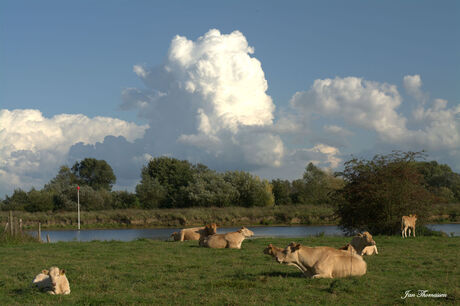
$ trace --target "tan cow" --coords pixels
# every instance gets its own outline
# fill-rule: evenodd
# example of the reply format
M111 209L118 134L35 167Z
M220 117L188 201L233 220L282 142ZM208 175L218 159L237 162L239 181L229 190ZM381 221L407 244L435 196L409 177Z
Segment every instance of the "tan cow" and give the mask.
M305 275L314 278L332 278L352 276L361 276L365 274L367 270L367 265L361 256L349 254L343 251L328 247L312 247L302 246L297 243L292 243L284 249L282 253L277 253L276 258L279 263L288 264L294 264L298 265Z
M41 289L45 289L47 293L52 294L63 294L67 295L70 294L70 287L69 282L65 274L65 270L57 267L51 267L49 271L47 270L43 270L42 273L38 274L32 283L37 286Z
M373 246L366 246L363 250L362 249L361 256L366 255L371 256L369 255L378 254L378 251L376 245L371 245Z
M417 216L415 215L410 214L409 216L402 216L401 225L402 236L403 238L407 237L407 230L409 230L409 238L411 233L411 228L413 231L413 235L415 238L415 226L417 218Z
M211 235L201 240L200 241L200 245L205 247L214 248L233 248L240 249L242 243L245 238L253 236L254 234L253 232L245 227L242 228L235 232L231 232L224 234L217 234Z
M343 250L348 252L352 254L367 255L378 254L375 241L373 240L372 235L368 232L367 231L361 234L362 233L360 233L352 238L352 242L343 247L339 248L339 250Z
M42 270L34 279L32 283L32 286L34 286L41 290L48 291L52 290L52 285L48 273L49 275L49 271L47 270Z
M285 250L282 248L281 248L274 246L271 244L270 244L264 249L263 253L269 255L270 255L276 259L277 256L282 254L281 253ZM305 272L302 267L301 267L295 263L287 263L287 265L295 266L297 268L303 272L301 273L305 273Z
M216 234L217 230L217 225L214 223L207 225L203 227L199 227L183 229L179 232L175 232L170 236L176 241L195 240L199 240L204 237L211 235Z

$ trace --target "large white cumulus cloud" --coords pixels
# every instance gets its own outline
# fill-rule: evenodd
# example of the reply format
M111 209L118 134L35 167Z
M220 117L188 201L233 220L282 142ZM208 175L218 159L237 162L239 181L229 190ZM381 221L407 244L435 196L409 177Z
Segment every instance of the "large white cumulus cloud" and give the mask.
M72 145L77 143L92 144L102 141L107 135L122 136L130 141L142 137L147 126L140 126L122 120L104 117L89 118L80 114L65 114L57 115L51 118L47 118L38 110L27 109L23 110L10 110L2 109L0 115L0 192L10 192L15 188L28 188L34 186L38 188L45 183L55 174L58 167L66 162L67 154Z
M146 89L129 88L123 91L123 109L138 109L140 116L149 119L151 128L147 134L153 143L152 148L155 154L167 154L171 153L194 159L207 159L202 154L207 154L218 159L223 163L233 163L239 160L252 166L269 165L280 165L284 152L283 143L278 135L271 133L269 129L273 127L273 123L275 107L270 96L266 93L268 86L260 61L253 57L254 49L250 47L244 35L238 31L223 35L217 29L212 29L194 41L182 36L173 37L165 62L162 66L151 68L138 65L134 66L134 71L144 82ZM258 127L257 131L251 127Z
M438 158L442 160L456 163L460 162L460 105L448 107L448 101L441 99L435 99L431 102L428 101L428 95L422 89L422 78L418 75L406 75L403 80L404 87L409 95L415 97L419 103L412 114L403 114L399 109L403 102L402 96L395 85L370 81L355 77L350 77L330 79L317 79L309 90L296 93L291 100L291 106L301 114L299 121L312 121L313 115L345 122L349 130L353 128L375 133L380 141L379 148L384 144L390 147L406 150L427 150L432 158Z
M377 131L381 136L390 141L397 139L403 136L406 131L406 119L398 114L396 110L401 103L401 97L395 85L393 85L363 80L362 78L352 77L340 78L338 77L334 79L322 79L315 80L310 90L296 93L291 100L291 104L294 108L299 110L307 117L313 114L319 114L329 117L339 117L344 119L346 123Z

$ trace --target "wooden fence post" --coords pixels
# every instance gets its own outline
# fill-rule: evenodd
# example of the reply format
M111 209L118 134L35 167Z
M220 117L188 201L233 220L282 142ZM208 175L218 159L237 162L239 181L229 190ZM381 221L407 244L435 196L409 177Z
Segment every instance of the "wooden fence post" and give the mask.
M47 239L47 243L50 243L50 239L49 234L46 235Z
M21 217L19 220L19 233L22 234L22 228L23 224L22 219Z
M10 233L12 237L14 233L14 225L12 212L10 209L9 217L10 229Z
M39 221L38 226L38 241L41 242L41 224Z

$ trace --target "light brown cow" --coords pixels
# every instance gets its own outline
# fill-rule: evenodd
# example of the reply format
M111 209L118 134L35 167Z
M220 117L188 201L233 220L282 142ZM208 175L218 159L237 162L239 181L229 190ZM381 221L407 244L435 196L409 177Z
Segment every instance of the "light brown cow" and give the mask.
M271 244L270 244L264 249L263 253L271 256L275 258L275 260L278 255L283 255L281 254L284 250L285 249L274 246ZM297 268L303 273L305 273L305 272L302 267L301 267L295 263L287 263L287 265L295 266Z
M32 286L34 286L41 290L48 291L52 290L52 285L48 273L49 275L49 271L47 270L42 270L34 279L32 283Z
M417 217L418 216L410 214L409 216L402 216L401 225L401 233L403 238L407 237L407 230L409 230L409 238L411 233L411 228L413 231L413 235L415 238L415 228Z
M366 255L371 256L369 255L378 254L378 251L376 245L371 245L373 246L366 246L361 253L361 256Z
M360 233L352 238L352 242L343 247L339 248L339 250L343 250L348 252L352 254L367 255L371 255L375 253L378 254L375 241L373 240L372 235L368 232L367 231L361 234L362 233Z
M65 270L64 269L60 269L57 267L51 267L49 271L47 271L47 274L51 283L51 289L47 291L50 294L63 294L67 295L70 294L70 287L69 282L65 274Z
M314 278L331 278L353 276L361 276L365 274L367 270L367 265L361 256L349 254L343 251L328 247L312 247L302 246L297 243L291 243L281 253L277 253L276 258L279 263L288 264L294 264L298 265L305 275Z
M253 236L254 234L253 232L245 227L242 228L235 232L231 232L224 234L217 234L211 235L199 241L201 246L212 248L233 248L240 249L242 243L245 238Z
M176 241L195 240L199 240L210 235L216 234L217 230L217 225L214 223L207 225L203 227L199 227L183 229L179 232L175 232L170 236Z

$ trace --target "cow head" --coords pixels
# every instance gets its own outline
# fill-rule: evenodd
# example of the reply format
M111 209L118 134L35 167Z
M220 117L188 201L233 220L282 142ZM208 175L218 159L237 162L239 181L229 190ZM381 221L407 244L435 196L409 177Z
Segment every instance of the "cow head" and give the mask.
M65 271L64 269L60 269L57 267L51 267L47 275L49 275L53 289L54 292L55 290L60 278L65 275Z
M365 231L367 232L361 233L363 234L359 233L358 236L363 245L366 246L376 245L375 241L373 240L372 236L369 232Z
M276 256L276 254L283 251L283 249L277 247L272 245L273 244L269 244L263 251L263 253L268 255L275 256Z
M237 231L242 234L245 237L250 237L254 235L254 233L250 230L245 227L243 227L239 230Z
M276 259L278 263L283 263L287 264L292 263L297 263L298 261L298 252L301 247L302 246L298 243L293 242L287 246L282 252L278 252L276 255Z
M213 224L209 224L205 226L205 231L207 235L213 235L217 233L217 227L216 223L211 223Z

